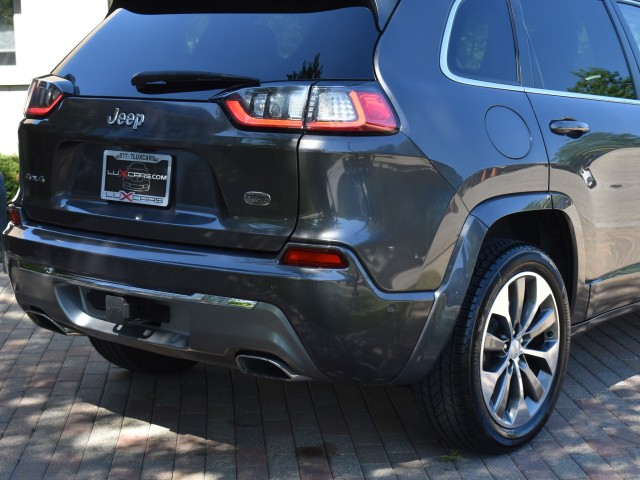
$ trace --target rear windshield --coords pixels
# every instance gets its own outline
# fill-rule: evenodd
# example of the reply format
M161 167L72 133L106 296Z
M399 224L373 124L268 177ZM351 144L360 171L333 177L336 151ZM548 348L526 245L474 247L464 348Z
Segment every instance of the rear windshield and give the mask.
M131 76L142 71L164 71L168 70L201 71L256 77L263 82L303 79L373 79L373 53L378 34L374 14L366 7L355 6L333 10L299 13L216 13L138 14L122 9L117 10L91 36L60 64L54 73L61 76L71 75L80 95L97 96L141 96L130 83ZM180 93L172 96L191 96Z

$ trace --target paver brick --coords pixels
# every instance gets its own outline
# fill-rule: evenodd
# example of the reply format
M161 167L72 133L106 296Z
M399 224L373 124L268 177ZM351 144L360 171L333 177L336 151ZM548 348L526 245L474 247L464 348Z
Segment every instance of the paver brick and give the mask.
M640 478L640 327L640 316L630 313L574 340L569 370L556 409L545 428L529 445L507 455L480 455L462 450L450 450L438 441L408 389L400 387L379 387L317 383L287 383L258 379L219 366L199 365L185 373L157 377L131 373L106 362L93 349L86 338L55 335L32 325L15 303L5 275L0 275L0 430L0 479L72 478L217 479L423 479L539 479Z

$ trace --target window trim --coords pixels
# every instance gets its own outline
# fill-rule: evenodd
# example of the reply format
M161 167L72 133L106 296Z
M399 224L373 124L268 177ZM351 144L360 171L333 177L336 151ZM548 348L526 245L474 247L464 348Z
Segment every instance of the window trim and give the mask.
M599 0L603 5L605 12L609 19L614 34L618 41L619 46L636 94L636 99L630 99L617 97L570 92L545 88L535 87L531 78L531 86L525 85L525 90L531 93L572 98L606 101L625 104L636 104L640 103L640 91L638 88L640 84L636 65L631 60L635 60L635 56L624 25L620 21L618 13L612 4L617 4L617 0ZM525 31L525 37L529 43L529 38L523 22L521 26ZM519 3L520 0L508 0ZM529 50L531 50L531 45L528 43Z
M448 17L440 53L440 67L442 71L447 77L455 82L474 86L494 89L497 88L504 90L524 92L524 88L520 80L520 84L515 84L496 82L478 80L460 76L452 72L448 64L448 54L454 22L461 4L464 0L456 0L452 6ZM518 46L514 28L513 16L510 10L510 15L512 19L512 34L514 37L514 44L516 52L516 67L519 73L520 71L518 56ZM510 6L510 0L507 1Z
M443 74L452 81L462 84L471 86L532 94L599 101L624 104L640 105L640 98L634 99L577 93L531 87L524 84L518 85L513 85L506 83L482 81L459 76L453 73L448 66L448 53L453 24L460 5L465 0L455 0L449 12L440 51L440 68ZM619 26L614 22L606 0L603 1L618 39L633 80L635 80L634 73L630 67L628 53L622 44L623 40L628 41L626 32L622 25L624 38L620 38ZM514 31L517 51L522 52L519 37L519 31L523 27L514 22ZM613 3L629 3L640 7L640 2L629 0L618 0ZM507 0L511 6L513 22L513 0ZM634 81L637 95L640 95L636 82ZM521 69L523 57L518 59Z
M628 23L620 7L620 4L625 4L633 7L640 8L640 1L626 0L613 0L611 3L611 10L610 15L617 20L616 26L618 27L629 49L629 54L626 56L633 58L635 69L632 69L632 77L637 85L640 85L640 45L636 42ZM637 91L638 96L640 101L640 91ZM630 58L627 58L627 62L630 63Z

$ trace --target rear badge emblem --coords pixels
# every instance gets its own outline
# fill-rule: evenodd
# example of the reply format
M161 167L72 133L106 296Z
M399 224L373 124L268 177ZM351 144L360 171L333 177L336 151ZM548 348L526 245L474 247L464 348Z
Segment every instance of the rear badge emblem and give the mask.
M44 176L40 175L34 175L30 173L25 174L25 178L27 181L40 183L44 183L46 182L46 178Z
M119 107L116 107L113 115L107 116L107 125L118 125L120 126L125 125L131 127L135 130L142 126L145 120L144 114L140 113L131 113L121 112Z
M266 206L270 205L271 201L271 196L267 193L252 191L244 193L244 200L246 204L253 206Z

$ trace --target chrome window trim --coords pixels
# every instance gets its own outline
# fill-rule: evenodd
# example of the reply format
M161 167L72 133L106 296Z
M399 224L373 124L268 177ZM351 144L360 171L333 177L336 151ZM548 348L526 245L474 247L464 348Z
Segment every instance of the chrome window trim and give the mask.
M513 85L477 80L459 76L455 74L449 69L447 55L449 48L451 34L454 21L460 5L464 0L456 0L450 10L446 25L440 53L440 67L445 76L458 83L480 87L513 91L524 92L524 87L521 85Z
M572 98L613 103L630 104L636 105L640 104L640 100L636 99L630 99L618 97L611 97L605 96L584 94L571 92L567 92L543 89L525 87L524 89L525 93Z
M622 4L628 4L632 6L639 7L640 7L640 1L638 0L617 0L617 2L615 3Z
M636 105L640 104L640 99L629 99L613 97L566 92L553 90L505 84L494 82L481 81L459 76L455 74L449 69L447 56L452 29L454 21L461 3L466 0L456 0L452 6L448 17L440 52L440 67L443 74L452 81L463 84L472 86L533 94L553 96L618 103Z

